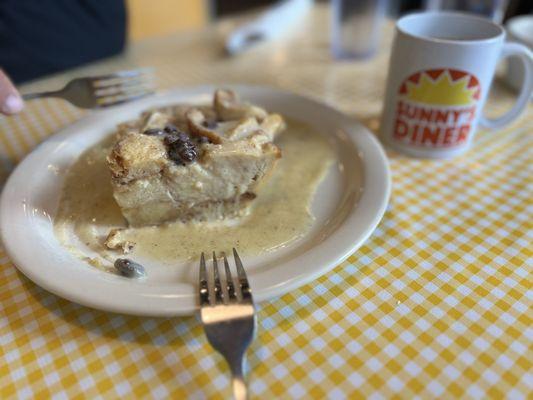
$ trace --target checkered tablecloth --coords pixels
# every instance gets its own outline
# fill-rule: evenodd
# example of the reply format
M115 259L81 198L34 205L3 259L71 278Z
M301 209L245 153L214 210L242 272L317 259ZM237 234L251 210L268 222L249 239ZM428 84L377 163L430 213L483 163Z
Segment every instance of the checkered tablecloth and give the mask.
M325 276L291 293L259 306L259 333L249 352L251 398L379 399L386 398L533 398L531 281L532 263L532 152L533 110L531 106L521 119L499 132L480 131L470 152L450 161L417 160L389 153L394 185L390 205L378 229L361 249ZM66 301L41 289L19 273L0 248L0 398L70 399L125 398L230 398L229 372L222 358L210 349L197 318L140 318L97 311ZM311 15L303 29L284 42L268 45L234 58L220 58L219 37L235 21L227 21L202 32L154 39L132 45L125 55L27 85L24 90L52 88L75 76L141 66L155 66L161 87L190 84L239 82L275 86L322 100L357 118L372 129L377 129L392 30L386 30L381 51L375 58L362 62L332 62L329 53L325 10L320 8ZM84 115L58 99L30 103L23 115L0 119L0 175L2 183L19 160L46 137ZM488 113L499 114L511 106L514 96L497 80L488 107Z

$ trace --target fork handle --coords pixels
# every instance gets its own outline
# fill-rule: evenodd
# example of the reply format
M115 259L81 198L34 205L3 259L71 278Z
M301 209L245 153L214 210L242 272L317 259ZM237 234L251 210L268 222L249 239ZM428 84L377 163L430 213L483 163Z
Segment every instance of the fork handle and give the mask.
M232 379L232 383L233 393L235 400L247 400L248 398L247 388L246 384L242 375L237 375L233 374Z
M47 97L60 97L60 91L48 91L46 92L32 93L22 94L23 101L24 100L29 100Z
M248 391L246 383L244 379L243 370L243 366L245 358L243 354L240 359L232 360L234 362L229 362L230 367L232 374L232 384L234 399L237 400L248 400Z

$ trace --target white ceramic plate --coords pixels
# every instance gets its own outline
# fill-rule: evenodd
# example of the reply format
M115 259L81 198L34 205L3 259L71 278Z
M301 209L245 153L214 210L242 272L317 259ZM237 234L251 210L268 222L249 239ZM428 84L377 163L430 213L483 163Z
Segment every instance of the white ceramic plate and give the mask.
M2 194L0 209L0 227L4 246L15 265L32 281L57 295L87 306L110 311L132 314L162 316L191 314L196 309L197 263L178 263L170 268L151 264L146 280L137 281L101 271L73 256L60 245L53 233L53 221L66 171L82 152L114 130L117 123L137 117L144 109L169 103L210 101L214 87L204 86L174 90L133 103L93 113L46 140L21 162L9 179ZM310 232L303 238L286 247L261 256L243 258L256 302L277 296L306 283L325 273L357 250L377 226L386 208L390 191L390 175L386 157L379 143L371 133L360 124L327 106L303 97L274 89L248 86L232 86L243 98L294 119L307 121L325 135L336 150L337 160L317 190L312 207L316 220Z

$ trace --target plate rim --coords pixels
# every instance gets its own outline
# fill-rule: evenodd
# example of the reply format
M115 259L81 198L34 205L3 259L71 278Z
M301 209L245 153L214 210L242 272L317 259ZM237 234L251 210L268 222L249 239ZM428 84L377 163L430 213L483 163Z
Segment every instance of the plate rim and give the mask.
M304 255L308 254L307 260L320 265L309 272L300 274L282 282L254 292L254 299L258 302L272 299L310 282L323 275L344 261L362 245L374 231L383 217L389 202L391 191L391 174L387 156L380 142L371 131L358 121L350 117L328 104L306 96L286 90L273 87L243 84L223 85L238 91L257 91L279 96L289 96L308 103L313 103L338 116L344 125L350 124L350 128L345 129L355 147L359 152L363 146L362 158L364 190L355 205L350 208L350 212L329 238L346 234L350 217L354 218L354 210L367 205L373 209L373 213L358 236L353 240L351 245L345 244L333 257L311 251L322 246L323 242L295 258L305 260ZM39 144L20 161L12 172L4 185L0 199L0 239L10 260L20 272L37 285L58 296L91 308L125 314L149 316L165 316L192 315L198 307L170 307L153 310L145 306L141 310L135 306L113 305L86 295L60 287L52 280L46 278L31 266L31 261L17 249L17 245L8 234L10 222L10 192L27 165L42 152L45 144L65 138L76 128L94 123L104 113L112 113L113 108L88 114L52 134ZM199 93L210 92L221 85L192 85L171 88L160 92L156 95L164 97L183 92ZM379 165L378 169L367 168L368 157L373 160L374 166ZM131 102L117 107L123 110L131 106ZM175 298L178 305L180 296L176 294ZM379 202L375 202L375 195L379 195ZM313 253L314 257L309 259L309 253ZM136 104L143 104L141 100Z

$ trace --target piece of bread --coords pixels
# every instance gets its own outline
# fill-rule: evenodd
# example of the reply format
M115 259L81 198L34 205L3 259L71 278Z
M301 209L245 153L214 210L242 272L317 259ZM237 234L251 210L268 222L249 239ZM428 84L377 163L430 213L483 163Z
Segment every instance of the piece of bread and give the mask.
M114 196L130 226L154 225L169 221L210 220L239 217L246 214L251 203L256 196L256 188L268 175L281 155L280 149L273 143L274 138L286 127L283 120L278 114L269 114L260 107L241 102L233 91L219 90L215 93L213 106L180 106L167 107L144 113L140 120L120 125L117 135L117 141L107 159L112 178Z

